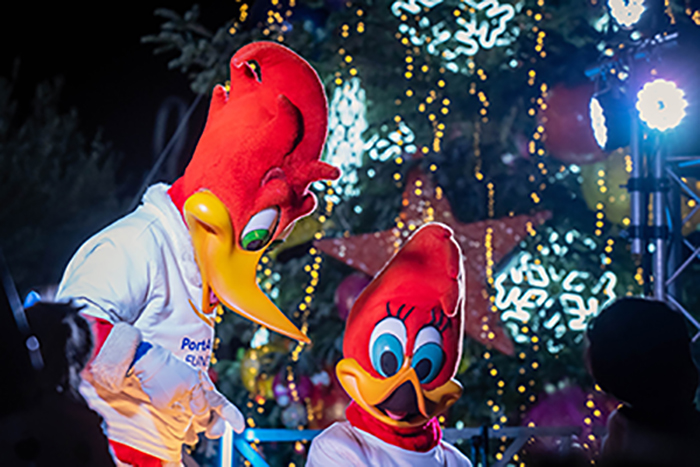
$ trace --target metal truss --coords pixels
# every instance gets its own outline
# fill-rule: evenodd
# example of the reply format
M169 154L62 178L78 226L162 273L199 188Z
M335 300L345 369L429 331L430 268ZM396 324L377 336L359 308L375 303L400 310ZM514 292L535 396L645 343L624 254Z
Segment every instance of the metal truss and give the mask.
M700 196L689 186L687 176L700 169L700 155L672 156L666 153L667 144L664 135L649 133L642 139L640 123L633 118L631 141L632 173L627 187L631 197L631 221L628 232L631 243L631 253L643 270L645 295L667 303L673 308L682 313L696 329L695 340L700 336L700 322L683 306L679 283L683 274L700 255L700 247L683 236L682 228L700 209ZM682 215L683 195L696 203L688 214Z

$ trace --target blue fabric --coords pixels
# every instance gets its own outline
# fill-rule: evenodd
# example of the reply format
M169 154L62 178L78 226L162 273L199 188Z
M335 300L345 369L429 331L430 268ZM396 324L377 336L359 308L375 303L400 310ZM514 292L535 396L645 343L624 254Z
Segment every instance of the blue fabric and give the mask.
M135 353L134 358L130 366L130 370L132 368L135 363L147 353L153 346L150 342L142 341L137 348Z
M30 307L41 301L41 297L39 293L33 290L29 292L25 298L23 305L25 309Z

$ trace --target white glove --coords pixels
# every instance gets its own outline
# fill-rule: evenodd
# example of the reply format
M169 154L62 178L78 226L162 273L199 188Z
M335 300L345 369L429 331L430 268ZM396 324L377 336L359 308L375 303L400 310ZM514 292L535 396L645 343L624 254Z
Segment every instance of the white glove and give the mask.
M141 342L141 335L138 329L125 323L117 323L111 331L100 352L91 365L91 372L96 382L115 393L121 391L127 372L132 373L139 379L142 389L148 396L153 406L159 409L168 409L178 405L187 405L207 436L219 437L223 434L226 420L239 434L245 427L244 419L240 411L220 393L216 389L205 371L192 367L158 344L148 343L151 347L135 361L129 370Z
M132 368L133 373L140 381L142 390L148 395L153 406L158 409L168 409L177 404L188 403L193 415L200 416L208 410L207 404L201 389L200 370L196 369L175 356L168 350L157 344L149 343L152 347L135 362Z
M177 403L188 403L193 414L198 418L204 417L207 421L205 425L207 437L219 437L223 435L226 420L238 434L245 428L244 419L240 411L217 390L206 372L200 369L196 369L176 357L169 351L156 344L152 344L152 348L136 361L133 367L134 374L139 378L143 390L149 397L154 407L161 409L170 407Z
M206 372L200 370L200 377L201 383L193 394L193 399L201 397L205 400L209 411L202 417L198 417L197 424L204 430L206 438L213 439L219 438L224 435L227 421L236 433L241 433L245 427L245 421L241 412L217 390Z

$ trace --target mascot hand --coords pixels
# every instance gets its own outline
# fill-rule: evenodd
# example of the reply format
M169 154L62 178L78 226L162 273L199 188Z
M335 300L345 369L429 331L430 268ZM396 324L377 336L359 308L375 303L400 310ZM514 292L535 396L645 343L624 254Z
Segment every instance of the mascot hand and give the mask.
M150 348L134 362L132 369L135 376L139 379L142 389L149 397L154 407L158 409L167 409L173 407L176 403L183 404L188 403L189 407L194 415L199 416L208 411L207 401L201 396L202 384L200 375L201 371L191 366L175 356L168 350L157 344L149 344Z
M243 417L239 410L218 392L205 371L196 369L178 358L169 351L158 345L142 341L141 334L138 329L126 323L117 323L111 329L98 354L90 365L90 371L95 381L105 388L115 393L120 392L127 374L132 372L139 379L142 389L149 397L154 407L161 409L171 408L175 405L187 405L195 417L200 431L205 431L209 437L221 437L227 421L236 432L241 432L245 426Z
M198 417L196 424L201 428L197 431L204 431L207 438L212 439L220 438L224 433L227 422L236 433L241 433L245 427L245 423L244 418L241 412L217 390L206 372L200 370L200 378L201 384L192 392L192 400L198 399L198 405L206 405L209 411L201 417Z

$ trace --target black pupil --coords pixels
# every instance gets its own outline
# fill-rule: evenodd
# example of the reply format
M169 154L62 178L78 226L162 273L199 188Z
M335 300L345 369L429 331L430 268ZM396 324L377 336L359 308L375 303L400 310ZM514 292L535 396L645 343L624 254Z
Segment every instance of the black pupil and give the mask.
M380 364L383 372L388 376L391 376L397 373L398 367L398 362L396 357L391 351L387 351L381 354Z
M421 381L429 375L432 368L432 363L429 359L425 358L419 361L415 366L415 370L418 377Z
M245 248L249 251L254 251L259 249L263 247L265 243L264 244L264 239L258 239L250 242Z

